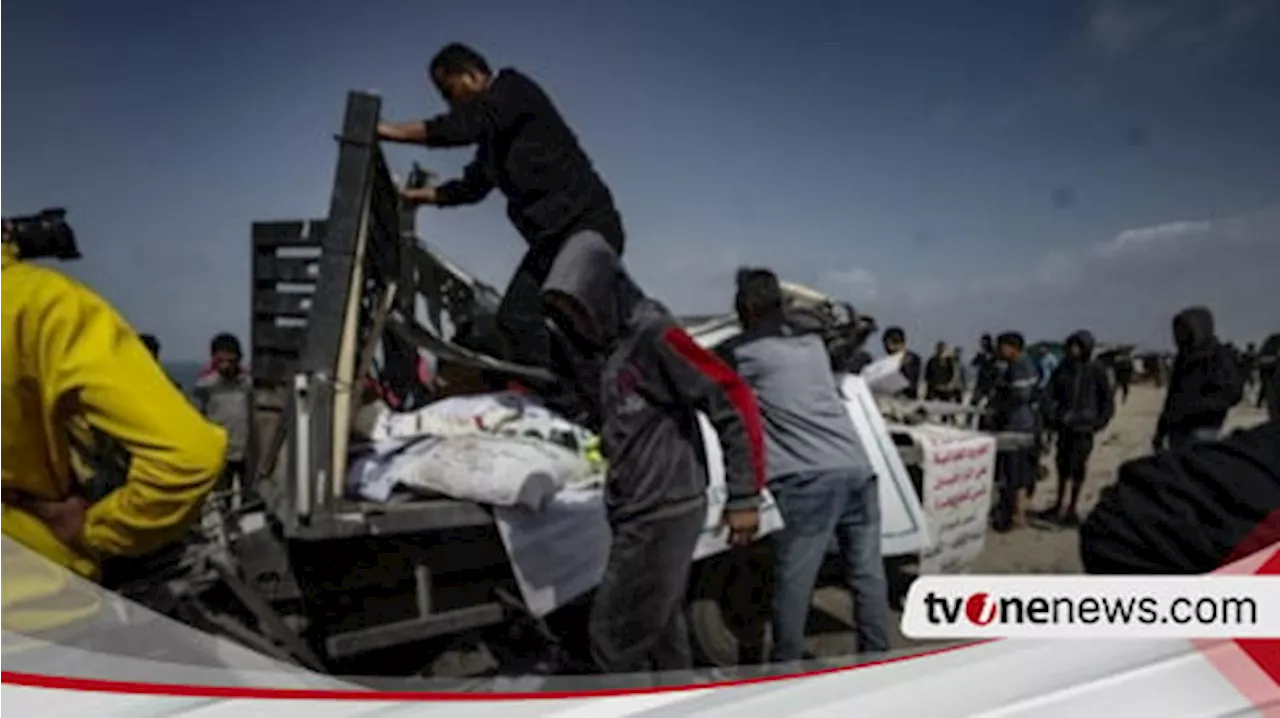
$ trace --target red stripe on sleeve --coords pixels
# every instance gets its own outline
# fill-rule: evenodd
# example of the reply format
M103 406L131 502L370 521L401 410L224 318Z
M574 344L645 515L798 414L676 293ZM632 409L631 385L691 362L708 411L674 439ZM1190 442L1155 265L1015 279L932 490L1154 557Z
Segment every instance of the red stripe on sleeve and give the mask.
M755 473L755 483L757 490L762 489L766 482L763 429L759 410L752 389L737 373L718 357L700 346L684 331L678 327L672 327L664 333L664 339L677 354L688 361L701 373L720 387L736 411L746 430L751 463Z

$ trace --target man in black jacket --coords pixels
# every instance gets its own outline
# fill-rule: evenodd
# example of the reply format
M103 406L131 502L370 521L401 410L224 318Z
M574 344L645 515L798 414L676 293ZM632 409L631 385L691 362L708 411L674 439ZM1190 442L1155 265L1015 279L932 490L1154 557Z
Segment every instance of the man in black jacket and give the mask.
M1058 477L1058 492L1054 507L1041 514L1041 518L1071 527L1079 524L1077 505L1081 488L1086 477L1088 461L1093 449L1094 436L1110 422L1114 413L1113 391L1104 366L1093 358L1095 343L1091 332L1081 330L1071 335L1066 341L1066 358L1064 363L1053 375L1047 388L1043 406L1048 426L1056 432L1056 466ZM1064 515L1063 504L1069 489Z
M1000 335L996 342L1002 373L997 379L987 406L990 430L1000 432L1015 432L1035 435L1041 425L1035 406L1040 375L1038 368L1025 353L1025 340L1019 332L1007 332ZM1020 448L1001 453L997 458L997 477L1000 485L993 520L993 528L1002 534L1025 523L1025 506L1038 478L1038 451L1034 448Z
M1270 546L1280 539L1280 417L1273 416L1267 423L1232 435L1221 441L1192 444L1183 449L1159 453L1122 464L1116 484L1105 489L1098 503L1080 529L1081 555L1087 574L1204 574Z
M991 394L1003 373L1005 368L1001 359L997 356L993 339L990 334L983 334L980 340L980 349L972 361L975 377L971 403L976 406L990 399ZM981 421L978 428L985 428L985 424Z
M602 419L602 448L610 467L605 489L606 510L613 537L607 566L593 603L589 625L593 657L602 673L627 673L692 668L682 602L695 548L706 518L708 470L696 411L704 413L716 430L724 456L726 503L723 519L733 545L749 544L758 527L758 498L765 481L763 425L754 395L743 379L715 355L697 345L661 304L647 298L627 275L615 251L601 237L589 234L567 246L547 277L544 295L551 316L562 326L576 348L594 361L575 362L578 367L602 367L579 377L579 387L592 398Z
M958 362L955 356L949 352L945 342L937 342L934 353L926 363L924 373L926 389L925 399L931 401L960 401L958 394L962 393Z
M552 367L552 343L542 315L541 287L564 245L587 232L595 233L620 255L625 241L621 219L608 188L550 98L532 79L514 69L504 69L494 74L481 54L462 44L449 44L436 55L430 65L431 78L450 107L449 113L424 121L379 124L379 137L384 141L424 145L431 148L478 147L474 160L464 169L462 177L434 187L404 190L404 200L409 204L448 207L479 203L497 187L508 200L507 215L530 247L511 280L498 313L497 324L507 340L507 358L528 366ZM562 375L570 368L557 366Z
M882 336L883 347L887 355L903 353L900 372L909 384L898 395L903 398L917 399L919 395L919 385L922 368L922 362L919 355L908 349L905 331L900 327L895 326L887 328Z
M1179 448L1196 441L1214 440L1219 437L1228 411L1243 399L1243 385L1236 362L1226 347L1219 343L1215 335L1213 315L1206 307L1192 307L1181 312L1173 319L1173 335L1178 349L1153 443L1155 450L1163 449L1167 438L1169 448Z

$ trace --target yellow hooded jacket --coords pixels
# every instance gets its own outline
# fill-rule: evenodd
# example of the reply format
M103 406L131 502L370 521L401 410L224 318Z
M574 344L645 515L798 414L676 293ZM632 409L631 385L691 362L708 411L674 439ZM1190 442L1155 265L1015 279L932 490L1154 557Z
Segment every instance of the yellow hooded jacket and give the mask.
M226 433L200 416L154 360L133 330L108 303L84 286L52 269L18 261L6 244L3 256L0 310L3 314L0 434L3 449L1 469L4 494L58 502L76 493L69 432L89 426L111 436L132 455L126 484L87 510L80 548L64 545L42 521L6 499L2 522L3 534L53 562L91 580L97 577L101 557L144 554L180 537L199 513L199 508L223 469ZM11 560L11 552L6 552L3 579L4 628L39 631L91 613L96 607L52 598L67 589L68 577L60 571ZM23 614L21 627L9 619Z

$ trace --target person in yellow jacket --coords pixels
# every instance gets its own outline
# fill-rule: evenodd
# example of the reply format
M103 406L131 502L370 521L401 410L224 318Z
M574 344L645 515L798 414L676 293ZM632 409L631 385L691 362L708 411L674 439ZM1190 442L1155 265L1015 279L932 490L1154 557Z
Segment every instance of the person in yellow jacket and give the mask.
M204 419L171 382L134 331L108 303L85 286L52 269L21 261L5 227L0 285L3 318L0 423L2 457L4 559L3 566L3 623L6 631L37 632L74 622L98 610L91 591L67 589L90 584L75 580L58 566L91 581L97 578L103 558L145 554L181 537L194 520L222 469L227 438L222 429ZM131 455L125 484L94 504L81 497L72 464L73 447L93 444L89 433L95 430L111 437Z

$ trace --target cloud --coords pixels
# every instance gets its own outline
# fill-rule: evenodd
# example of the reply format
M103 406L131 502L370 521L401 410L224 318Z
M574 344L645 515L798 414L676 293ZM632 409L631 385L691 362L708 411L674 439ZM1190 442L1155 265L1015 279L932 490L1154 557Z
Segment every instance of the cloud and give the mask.
M1148 104L1152 99L1199 92L1216 77L1264 62L1255 53L1271 46L1280 30L1280 2L1269 0L1093 0L1063 54L1052 59L1030 84L984 110L969 110L995 127L1012 127L1031 117L1102 105ZM1145 132L1142 127L1130 129L1131 136Z
M832 287L844 300L854 302L875 302L880 296L880 291L878 283L874 275L868 270L864 268L854 268L846 270L838 270L826 272L822 275L821 282L824 286Z
M1085 51L1095 60L1110 64L1158 60L1163 64L1173 62L1182 67L1191 64L1208 64L1226 57L1243 41L1248 41L1265 31L1266 22L1277 18L1277 5L1271 0L1234 0L1227 2L1196 0L1100 0L1092 5L1083 36Z
M1098 246L1095 251L1106 256L1112 256L1126 251L1150 249L1155 245L1175 243L1209 233L1216 227L1210 221L1176 221L1147 227L1127 230L1120 233L1113 239Z
M1274 287L1280 271L1280 207L1242 216L1217 219L1178 221L1128 229L1072 253L1056 252L1018 274L955 279L931 277L895 282L893 288L876 287L875 294L856 297L850 294L874 276L866 269L826 272L821 289L851 299L861 309L885 322L907 325L923 342L938 339L969 344L981 332L1017 329L1035 337L1057 337L1086 326L1107 340L1131 341L1157 347L1168 343L1168 319L1183 306L1205 303L1216 311L1223 335L1246 341L1280 329Z

